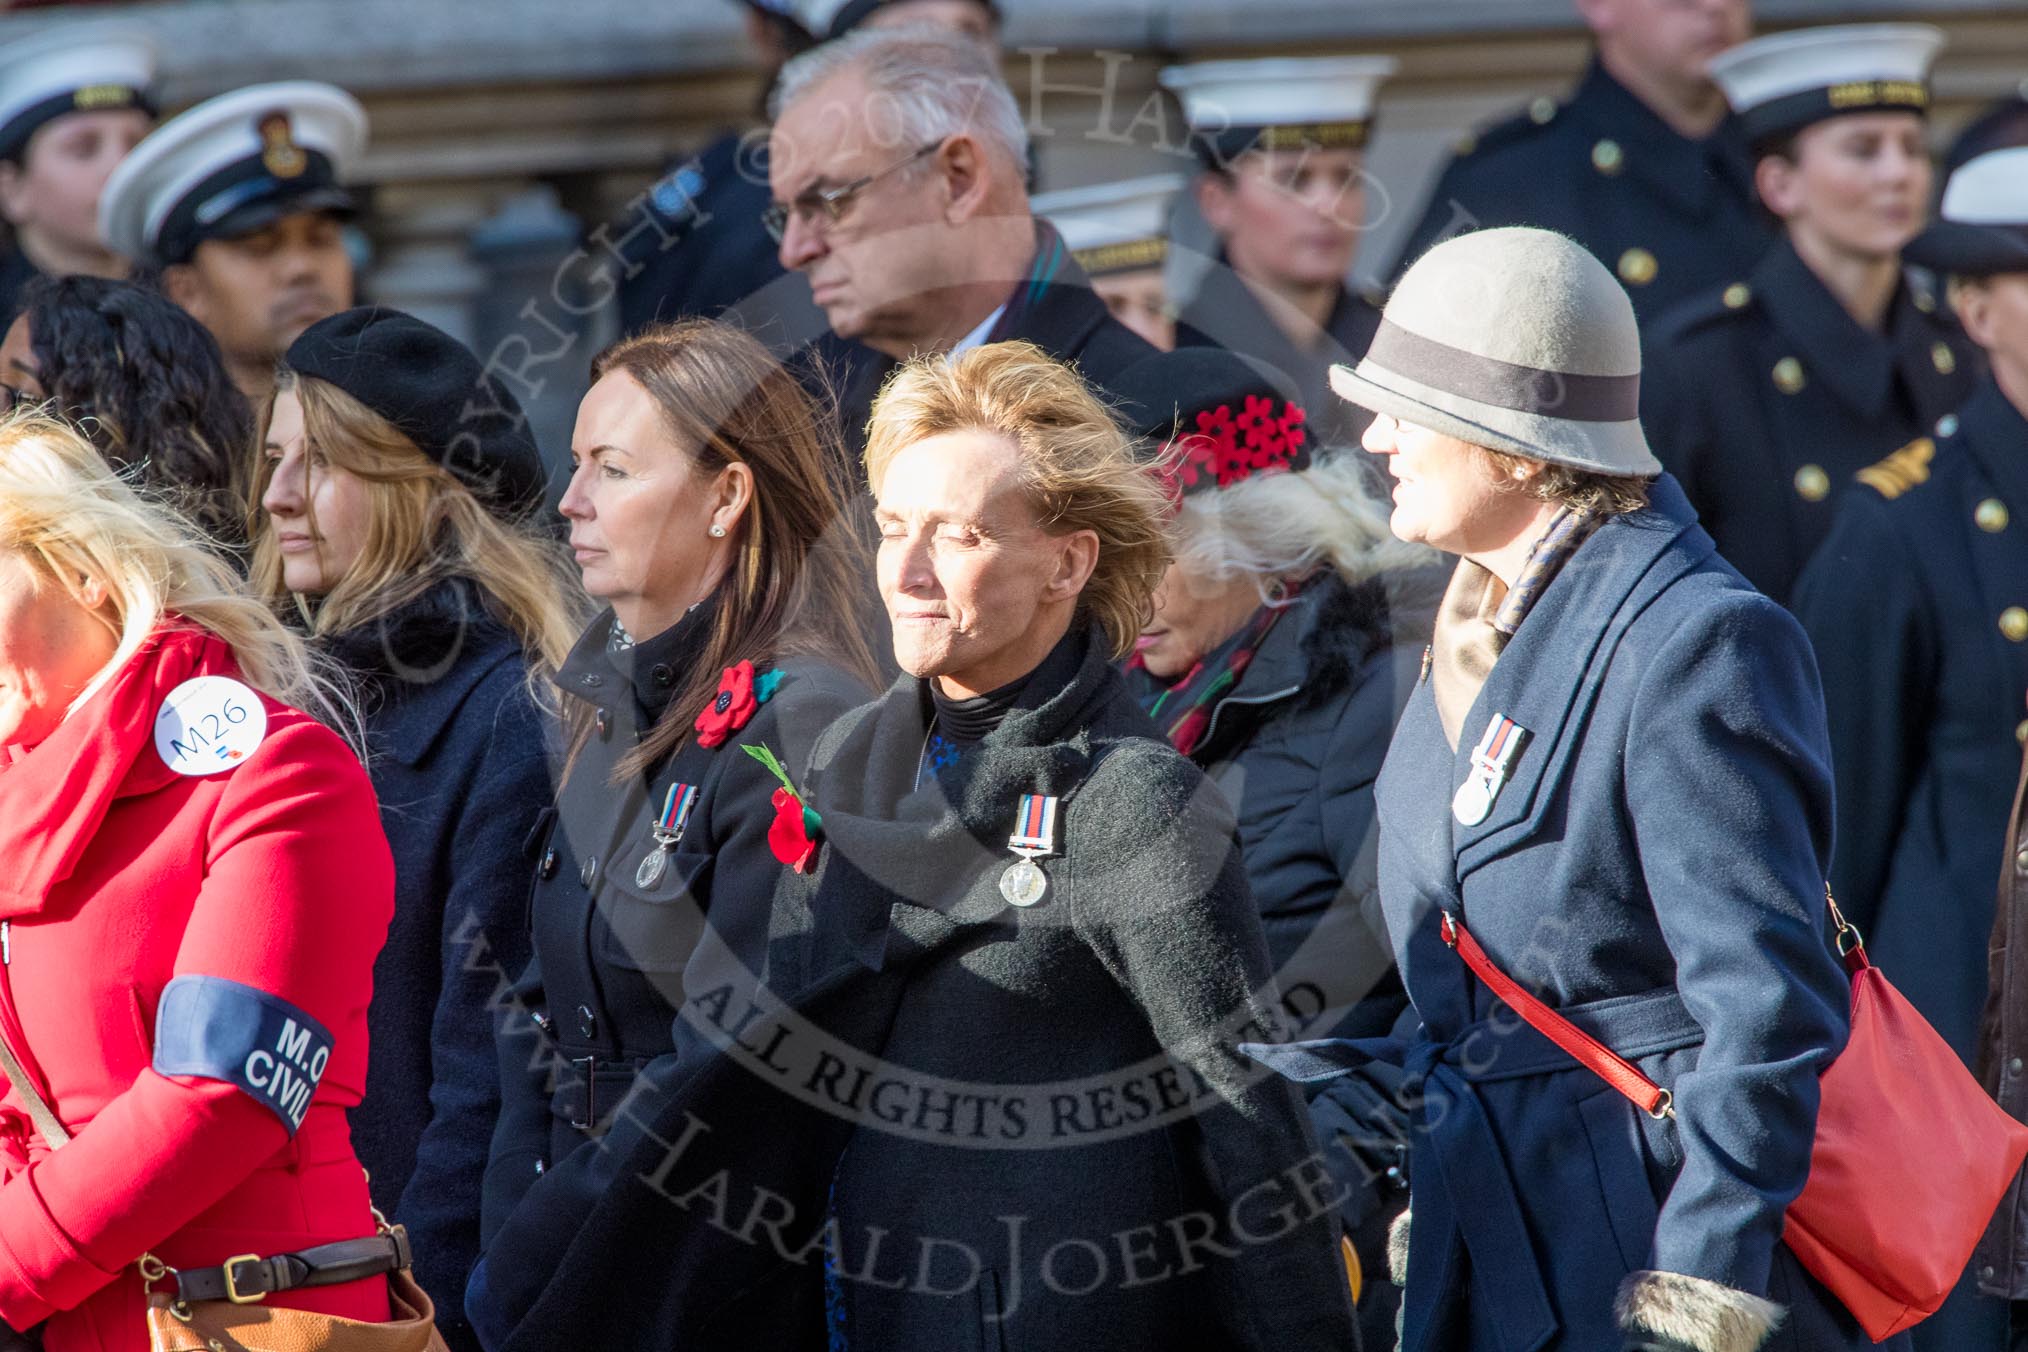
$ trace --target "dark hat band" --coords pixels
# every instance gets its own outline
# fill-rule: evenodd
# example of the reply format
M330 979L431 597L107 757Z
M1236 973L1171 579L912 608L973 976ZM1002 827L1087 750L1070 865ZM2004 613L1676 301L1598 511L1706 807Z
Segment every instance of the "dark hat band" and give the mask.
M1903 248L1903 259L1943 274L1965 277L1982 277L2028 271L2028 225L1974 224L1938 219Z
M1369 141L1372 127L1371 119L1264 125L1236 125L1219 130L1203 129L1197 131L1193 138L1201 156L1214 165L1227 164L1252 150L1363 149Z
M1405 330L1383 317L1363 361L1447 394L1500 409L1579 422L1622 422L1638 418L1640 375L1602 376L1556 372L1475 354Z
M1739 116L1742 130L1749 142L1757 143L1796 132L1808 126L1840 116L1874 112L1907 112L1926 116L1932 99L1927 85L1915 81L1871 80L1844 83L1828 87L1801 91L1747 110Z
M148 91L124 84L110 83L83 87L47 98L15 114L0 130L0 160L18 160L35 132L51 122L70 113L138 109L153 117L157 109Z
M1088 277L1095 277L1162 266L1167 256L1167 240L1158 237L1074 250L1071 255Z
M301 162L284 165L296 171L286 176L276 174L268 162L272 157L264 152L250 155L210 175L187 193L168 213L150 251L164 265L186 262L201 242L238 233L229 227L251 207L258 205L280 208L297 199L317 199L316 209L328 209L339 186L332 162L322 151L300 147Z

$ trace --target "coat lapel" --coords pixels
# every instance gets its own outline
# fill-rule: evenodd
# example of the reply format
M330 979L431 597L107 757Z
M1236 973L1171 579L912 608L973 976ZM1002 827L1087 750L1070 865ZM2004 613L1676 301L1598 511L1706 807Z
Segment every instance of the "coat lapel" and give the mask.
M1497 717L1511 718L1527 734L1484 818L1472 824L1450 817L1457 879L1533 834L1553 797L1559 775L1574 753L1607 667L1595 655L1613 645L1658 591L1700 561L1713 548L1672 477L1657 479L1648 509L1606 522L1566 563L1507 645L1465 718L1449 769L1453 793L1473 775L1475 750L1490 723ZM1693 536L1687 549L1671 549L1685 535Z

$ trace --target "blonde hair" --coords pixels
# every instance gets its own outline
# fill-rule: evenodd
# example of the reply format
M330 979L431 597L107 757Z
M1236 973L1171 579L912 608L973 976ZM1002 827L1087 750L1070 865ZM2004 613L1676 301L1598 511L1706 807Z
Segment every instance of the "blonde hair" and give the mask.
M356 562L314 606L288 592L272 522L258 507L274 469L263 453L251 492L253 548L249 578L256 592L277 608L294 603L316 637L344 633L387 614L451 577L469 577L486 593L489 611L516 636L529 660L532 690L547 701L547 675L561 665L581 631L587 611L560 545L528 528L506 523L392 424L335 384L282 370L275 392L293 391L301 402L306 438L329 463L364 481L371 503L364 542ZM271 396L260 411L257 445L265 447L275 402Z
M1398 540L1390 529L1388 512L1371 488L1366 468L1350 452L1325 455L1300 472L1254 476L1219 490L1185 496L1172 525L1177 563L1193 576L1221 582L1247 576L1259 582L1264 598L1282 581L1298 578L1326 565L1353 586L1379 574L1435 563L1439 556L1430 548Z
M1019 448L1023 486L1043 531L1059 536L1090 529L1100 539L1098 561L1080 599L1081 611L1100 623L1118 659L1125 656L1152 615L1152 598L1169 562L1165 494L1135 457L1132 444L1106 407L1076 373L1028 342L1004 342L977 347L952 360L932 353L907 363L889 380L873 407L864 457L869 482L877 493L891 459L903 449L930 437L964 430L1006 436Z
M171 616L217 637L229 647L245 681L263 693L318 718L359 750L364 746L359 720L342 683L267 607L245 593L231 567L204 545L196 527L165 505L145 498L74 429L37 413L0 418L0 548L16 550L80 604L93 608L85 589L94 582L105 588L107 623L119 639L113 657L82 690L70 708L74 711L113 678Z

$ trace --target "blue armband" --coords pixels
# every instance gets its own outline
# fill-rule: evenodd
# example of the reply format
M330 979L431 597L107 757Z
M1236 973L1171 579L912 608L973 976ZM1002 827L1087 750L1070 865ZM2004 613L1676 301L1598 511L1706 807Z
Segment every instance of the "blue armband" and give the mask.
M189 1076L231 1083L275 1114L292 1137L300 1127L326 1069L335 1041L320 1023L279 997L238 982L214 976L187 975L174 978L165 988L158 1006L153 1068L163 1076Z

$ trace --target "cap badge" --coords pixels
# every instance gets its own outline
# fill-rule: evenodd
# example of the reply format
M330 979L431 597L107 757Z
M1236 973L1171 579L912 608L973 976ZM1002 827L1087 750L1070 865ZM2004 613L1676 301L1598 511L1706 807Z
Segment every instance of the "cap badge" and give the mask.
M307 154L294 142L290 118L287 112L278 110L263 115L256 124L263 146L261 158L264 168L277 179L292 179L300 176L308 166Z

